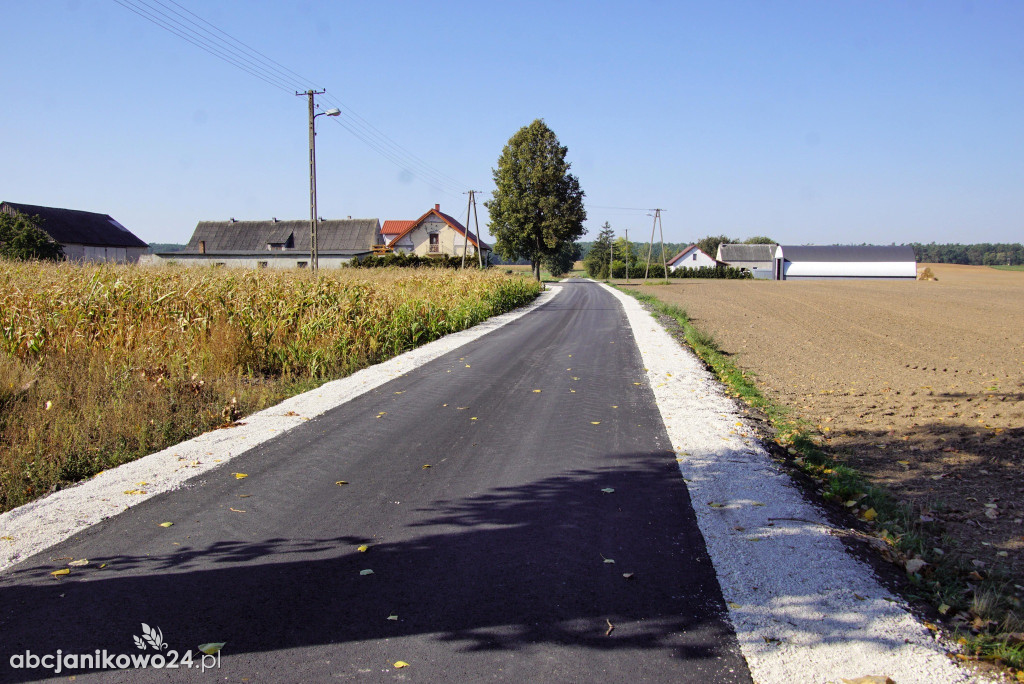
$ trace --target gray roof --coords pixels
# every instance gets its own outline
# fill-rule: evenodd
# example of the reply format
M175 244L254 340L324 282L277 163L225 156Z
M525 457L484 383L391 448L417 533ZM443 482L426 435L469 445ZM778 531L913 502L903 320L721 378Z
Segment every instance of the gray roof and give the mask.
M907 245L895 246L863 246L845 245L819 246L790 246L779 245L784 259L793 262L801 261L806 262L916 262L916 256L912 247Z
M727 263L736 261L753 262L763 262L772 260L775 248L775 245L767 244L744 244L724 243L720 245L719 259Z
M40 227L57 242L63 244L78 244L94 246L117 247L148 248L148 244L136 236L109 215L84 211L5 202L1 202L0 207L5 213L12 214L16 212L29 216L39 216L42 220Z
M179 255L200 254L200 241L205 242L205 254L224 254L267 253L269 244L286 244L291 237L291 246L283 250L274 250L275 253L310 253L310 225L308 220L268 221L203 221L198 223L189 242ZM372 251L373 245L382 244L379 219L374 218L367 219L321 220L318 224L318 250L321 255L329 253L342 254L357 254Z

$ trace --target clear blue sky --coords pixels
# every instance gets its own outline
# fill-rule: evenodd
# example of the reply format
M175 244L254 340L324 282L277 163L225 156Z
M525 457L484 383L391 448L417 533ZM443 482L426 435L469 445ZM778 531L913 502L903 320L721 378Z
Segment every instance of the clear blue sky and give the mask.
M703 2L391 2L228 0L177 0L183 7L304 77L289 89L275 88L176 37L110 0L0 0L5 31L0 50L2 77L0 199L109 213L147 241L185 242L199 220L308 217L306 102L291 91L315 84L448 179L437 183L390 162L333 119L317 119L319 213L326 217L415 218L436 203L460 219L465 216L467 188L492 191L491 171L506 141L520 127L542 117L561 139L587 196L590 237L604 221L645 240L652 224L645 212L606 208L664 208L665 240L688 241L719 232L738 238L766 234L786 244L1024 241L1024 1Z

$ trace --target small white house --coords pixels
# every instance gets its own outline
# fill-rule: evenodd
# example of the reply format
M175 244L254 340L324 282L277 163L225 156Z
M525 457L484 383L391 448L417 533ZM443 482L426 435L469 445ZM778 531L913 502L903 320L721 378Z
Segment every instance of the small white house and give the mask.
M674 270L682 268L694 269L704 267L713 267L719 264L715 259L709 256L700 249L694 243L683 250L666 262L669 269Z
M774 280L841 278L872 278L895 279L900 278L915 279L917 275L916 256L911 246L853 246L845 245L823 246L791 246L777 245L774 255Z

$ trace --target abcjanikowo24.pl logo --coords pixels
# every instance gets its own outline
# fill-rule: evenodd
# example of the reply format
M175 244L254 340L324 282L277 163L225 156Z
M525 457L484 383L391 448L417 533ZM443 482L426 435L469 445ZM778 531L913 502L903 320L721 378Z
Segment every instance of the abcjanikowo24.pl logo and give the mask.
M188 649L182 653L168 647L161 629L142 623L142 635L133 635L134 646L143 653L114 653L98 649L91 653L65 653L59 648L55 653L37 654L30 651L13 654L8 661L12 669L40 669L51 670L56 674L76 670L169 669L199 669L202 673L209 669L220 669L223 642L216 642L199 645L197 654Z

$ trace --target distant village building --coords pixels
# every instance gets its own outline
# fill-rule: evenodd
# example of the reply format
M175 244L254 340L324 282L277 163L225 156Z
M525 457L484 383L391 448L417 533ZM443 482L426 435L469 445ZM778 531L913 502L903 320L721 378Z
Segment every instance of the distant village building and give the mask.
M174 261L183 265L226 266L249 268L305 268L309 266L311 250L310 224L308 220L279 220L275 218L267 221L203 221L198 223L190 240L182 251L157 254L162 261ZM317 225L318 264L321 268L338 267L354 259L360 259L373 253L375 245L383 245L380 222L375 218L364 219L320 220Z
M911 246L791 246L777 245L774 254L773 275L776 280L839 278L902 278L915 279L917 275L916 256Z
M716 259L720 262L724 262L727 266L750 271L754 276L767 279L772 277L774 265L774 252L776 245L772 244L751 244L723 243L717 248Z
M464 252L475 259L479 248L485 265L493 249L453 217L440 211L440 205L436 204L433 208L417 219L409 221L386 220L381 230L383 238L387 247L397 253L415 254L421 256L445 255L454 256L461 256Z
M691 244L666 262L669 269L674 270L682 268L688 268L692 269L704 267L714 267L719 264L716 260L709 256L694 244Z
M13 216L19 213L30 217L38 215L42 221L39 227L55 241L62 245L66 259L74 261L129 263L137 263L140 257L148 251L148 245L109 215L77 210L39 206L8 202L1 202L0 211Z

